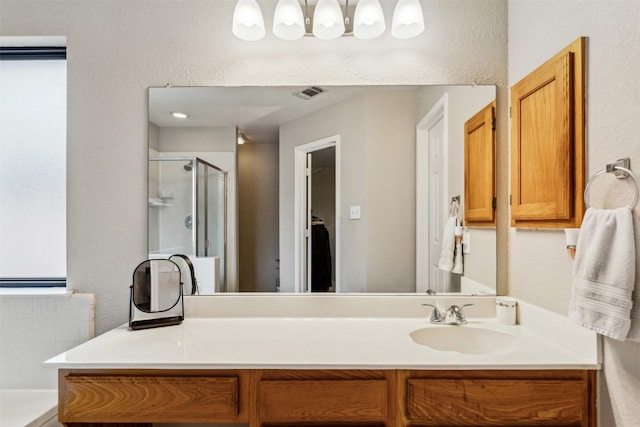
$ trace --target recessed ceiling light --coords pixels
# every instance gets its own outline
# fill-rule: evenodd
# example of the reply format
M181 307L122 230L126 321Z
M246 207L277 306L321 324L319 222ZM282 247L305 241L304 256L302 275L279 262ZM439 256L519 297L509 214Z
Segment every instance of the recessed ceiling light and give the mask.
M185 119L189 117L190 116L186 113L178 111L175 111L171 112L171 114L174 118L183 119Z

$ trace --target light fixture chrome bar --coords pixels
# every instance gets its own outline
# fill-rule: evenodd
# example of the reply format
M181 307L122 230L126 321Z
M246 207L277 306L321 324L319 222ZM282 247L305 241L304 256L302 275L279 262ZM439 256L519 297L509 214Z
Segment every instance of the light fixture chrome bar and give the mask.
M312 32L313 24L313 15L315 11L315 6L308 5L307 0L305 0L304 14L305 32L304 37L314 37ZM342 36L353 36L353 19L355 12L355 6L345 6L343 9L343 14L345 26L345 32Z

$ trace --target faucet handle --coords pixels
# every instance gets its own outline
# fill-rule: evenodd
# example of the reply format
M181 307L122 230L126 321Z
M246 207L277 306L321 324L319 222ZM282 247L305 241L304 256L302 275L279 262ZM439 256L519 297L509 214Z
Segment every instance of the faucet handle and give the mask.
M464 307L472 306L475 305L471 303L469 304L465 304L459 307L457 314L458 321L462 324L466 324L467 322L466 318L463 312Z
M440 311L436 305L424 303L420 305L424 306L428 306L433 308L430 318L430 322L433 323L442 323L444 319Z

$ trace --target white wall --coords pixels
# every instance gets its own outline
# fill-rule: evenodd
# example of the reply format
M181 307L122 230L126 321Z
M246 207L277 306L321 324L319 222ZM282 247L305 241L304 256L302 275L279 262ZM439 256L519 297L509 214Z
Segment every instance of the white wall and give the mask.
M278 234L279 230L278 215L278 164L279 148L277 144L255 143L246 143L238 147L238 232L239 254L239 287L241 291L275 292L278 275Z
M509 85L512 85L580 36L587 36L586 121L587 175L591 176L610 162L622 157L631 157L631 168L640 174L640 147L637 123L640 115L638 73L640 66L640 1L509 1ZM530 231L511 229L509 237L509 288L512 295L562 314L567 314L571 285L572 268L566 253L563 231ZM604 378L608 383L601 390L603 398L600 403L601 426L637 426L640 412L637 406L640 387L640 343L621 343L605 347L605 361L616 361L613 365L606 366ZM593 206L604 207L620 206L629 202L633 193L630 183L615 182L611 177L601 177L594 186L591 201Z
M281 286L283 291L294 291L294 238L293 234L294 212L294 147L336 135L340 136L340 215L340 292L380 292L392 289L398 292L415 292L415 91L386 91L382 90L364 93L331 107L280 126L280 264ZM361 220L349 220L349 206L361 206Z
M416 182L415 161L416 145L415 116L416 92L396 92L391 97L389 92L384 90L368 93L365 98L365 138L361 138L358 142L366 154L364 159L354 158L354 164L364 167L364 186L366 198L362 207L362 218L366 220L366 233L364 237L364 251L352 255L356 256L363 252L366 257L366 275L363 280L366 292L415 292L416 257L415 253L416 243L415 223L416 219ZM348 204L343 210L345 214L344 218L348 218Z
M325 109L308 116L295 120L280 127L279 162L279 210L280 232L279 239L280 261L280 284L282 292L295 292L294 270L294 250L295 246L294 233L294 153L295 147L337 135L340 135L341 147L335 154L341 158L341 184L340 193L341 217L348 218L343 212L351 205L363 205L365 197L361 166L366 160L366 150L360 150L360 144L353 142L364 139L364 96L359 96L338 104L329 109ZM346 219L342 222L348 226L341 229L341 253L346 255L343 261L346 265L341 274L341 279L351 291L362 291L366 289L364 285L366 264L363 252L364 220L350 222Z
M0 34L4 36L19 35L66 35L68 50L68 275L70 288L96 294L96 332L101 333L125 322L128 315L128 289L133 269L146 255L147 179L147 92L149 86L230 85L354 84L404 84L487 83L506 88L506 0L442 0L424 2L427 31L413 40L395 40L387 33L375 41L364 42L353 38L325 41L310 38L287 43L269 34L262 42L248 43L235 39L229 29L234 4L233 0L164 2L154 0L83 2L69 0L28 2L0 0ZM260 1L267 23L273 18L274 1ZM394 3L385 1L384 8L389 21Z

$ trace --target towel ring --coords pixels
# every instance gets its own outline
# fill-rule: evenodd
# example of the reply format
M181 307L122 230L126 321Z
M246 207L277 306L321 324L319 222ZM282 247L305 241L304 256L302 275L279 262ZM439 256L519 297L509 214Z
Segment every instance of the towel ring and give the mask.
M615 170L621 171L627 174L624 178L629 177L633 180L635 187L635 196L633 201L630 207L633 209L636 207L639 198L640 190L640 186L636 177L633 172L629 169L621 166L615 165L607 165L607 168L599 171L592 176L588 181L585 187L584 194L584 200L586 208L590 208L588 200L588 194L591 183L595 180L595 178L604 173L612 172Z

